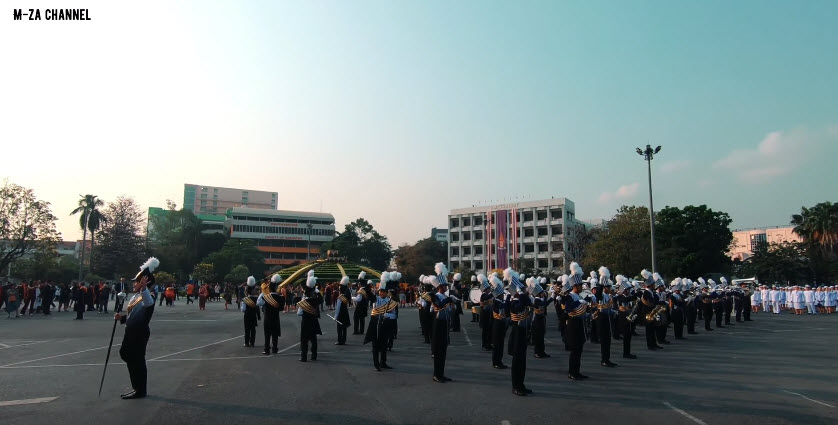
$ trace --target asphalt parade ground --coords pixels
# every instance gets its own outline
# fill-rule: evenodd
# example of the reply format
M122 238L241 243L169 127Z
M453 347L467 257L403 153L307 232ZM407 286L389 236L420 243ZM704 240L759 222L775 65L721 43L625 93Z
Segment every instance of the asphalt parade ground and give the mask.
M535 392L527 398L511 394L510 370L493 370L489 353L480 350L480 330L469 312L462 316L463 332L451 334L446 373L454 382L439 384L432 381L432 363L429 346L422 343L415 307L401 308L398 337L387 361L395 369L374 372L369 345L363 345L361 336L350 335L346 346L335 346L335 323L323 314L318 360L299 363L299 317L282 313L278 355L263 356L261 322L255 348L243 348L242 312L223 309L223 303L208 303L206 312L180 299L174 307L156 306L147 353L149 397L139 400L121 400L118 395L130 389L127 370L118 353L124 327L118 325L101 399L97 395L113 321L112 314L86 313L84 321L73 321L73 312L0 321L0 422L11 424L267 424L538 424L571 423L578 424L838 424L838 355L838 316L752 315L755 321L689 336L688 341L674 341L659 352L646 351L641 328L632 345L638 360L622 359L620 340L612 343L612 360L620 364L615 370L599 366L599 345L586 343L581 372L592 377L584 382L567 379L568 354L563 351L552 307L548 318L547 351L552 358L536 359L528 348L526 385Z

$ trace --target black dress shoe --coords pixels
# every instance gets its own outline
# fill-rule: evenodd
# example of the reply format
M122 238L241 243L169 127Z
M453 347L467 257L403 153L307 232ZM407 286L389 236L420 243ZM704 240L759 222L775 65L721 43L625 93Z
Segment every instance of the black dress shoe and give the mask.
M617 365L610 362L601 362L601 366L606 367L612 368L616 366Z
M375 369L374 370L378 372L381 372L381 368L377 366L373 368Z
M316 355L312 355L310 359L311 361L315 361L317 360L317 356Z
M663 341L659 341L663 344L668 344L666 345L670 344L670 341L666 340L661 340Z
M443 376L442 378L445 382L449 382L453 381L453 379Z
M265 355L269 355L271 354L270 351L266 350L261 354Z
M688 332L688 334L693 335L695 335L699 333L697 332L696 332L692 331L694 332Z
M572 380L583 380L578 375L572 374L568 374L568 378Z
M307 362L307 359L303 358L299 359L300 362Z
M687 338L683 337L675 337L676 340L687 340Z
M444 383L446 382L442 379L435 376L434 375L433 380L435 382L440 383Z
M340 345L345 345L344 343L336 342L333 344L337 346Z
M381 368L386 369L394 369L388 365L389 364L383 363L381 364Z
M131 391L120 395L121 399L122 397L123 399L136 393L136 391L132 389Z
M140 393L136 391L122 397L122 399L134 399L143 398L147 395L144 393Z
M623 354L623 358L630 359L637 359L637 356L633 354Z
M589 376L585 375L580 373L580 374L576 375L579 377L584 380L585 379L589 379Z
M514 389L513 389L512 393L518 396L526 396L527 394L524 390Z
M486 347L482 348L483 351L492 351L492 348Z
M503 364L498 364L500 365L494 365L492 366L496 369L506 369L509 367Z
M527 394L531 394L534 392L530 389L526 388L524 388L524 392Z

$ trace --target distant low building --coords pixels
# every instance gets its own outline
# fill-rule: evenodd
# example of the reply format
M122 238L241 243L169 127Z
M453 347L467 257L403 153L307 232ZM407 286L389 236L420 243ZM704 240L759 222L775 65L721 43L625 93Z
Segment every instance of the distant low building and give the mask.
M743 261L752 256L756 248L761 244L766 244L786 242L802 242L802 238L793 232L793 226L775 227L768 227L737 230L733 230L733 247L729 254L733 260L738 259Z
M432 230L431 234L431 238L437 241L442 242L448 243L449 240L448 229L439 229L434 227Z

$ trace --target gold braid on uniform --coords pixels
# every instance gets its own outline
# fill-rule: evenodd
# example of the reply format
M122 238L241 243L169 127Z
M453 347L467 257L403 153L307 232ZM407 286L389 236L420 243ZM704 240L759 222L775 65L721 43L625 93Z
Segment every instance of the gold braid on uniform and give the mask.
M141 295L136 297L131 301L126 309L126 312L129 313L133 310L134 307L142 301L142 297Z
M579 303L581 304L574 310L570 311L567 313L569 317L577 317L582 315L586 313L587 309L587 305L583 303Z
M391 313L399 304L391 299L387 304L384 304L378 307L373 308L371 312L371 316L375 316L387 313Z
M482 308L486 308L489 306L493 305L493 300L491 297L489 300L483 301L480 302L480 307Z
M297 303L297 306L301 308L305 312L315 316L318 315L318 310L313 306L305 299Z
M498 313L493 311L492 314L493 314L493 318L497 320L501 320L504 319L504 315Z
M452 301L451 302L449 298L449 302L447 303L442 307L441 308L436 305L437 304L432 304L432 308L434 312L438 312L442 310L443 309L448 308L449 306L453 306L457 305Z
M263 299L273 307L278 309L279 308L279 304L273 297L272 293L268 292L270 293L263 295Z
M533 313L537 315L541 315L546 314L546 310L543 308L534 308L533 311Z
M244 303L247 304L248 307L255 308L257 307L256 303L253 300L253 299L248 296L244 298L243 299Z
M524 312L520 313L511 313L511 320L514 321L518 322L523 321L529 318L530 313L529 310L525 310Z
M368 296L365 289L364 288L360 288L357 292L358 295L363 296L361 297L365 300L368 299Z
M347 297L343 294L339 296L339 299L342 303L345 306L349 305L349 301Z

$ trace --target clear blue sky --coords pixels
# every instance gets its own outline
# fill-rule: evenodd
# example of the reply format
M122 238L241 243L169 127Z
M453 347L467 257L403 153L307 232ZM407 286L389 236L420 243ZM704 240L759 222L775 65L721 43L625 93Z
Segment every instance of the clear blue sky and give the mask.
M0 70L2 81L18 83L0 99L0 141L10 142L12 158L47 156L35 167L25 160L5 164L0 176L35 189L39 196L53 203L66 237L75 237L76 220L66 216L80 194L93 193L109 200L120 194L132 195L144 206L164 206L166 197L181 203L183 182L279 191L280 209L332 211L341 225L362 215L398 244L429 236L431 226L445 227L448 210L484 202L564 196L576 201L578 218L608 218L619 205L647 203L645 163L633 150L648 143L664 146L654 163L656 207L704 203L731 214L735 227L782 225L803 205L834 199L838 189L834 161L838 154L838 2L826 1L621 1L295 2L151 2L144 6L91 1L91 22L1 22L0 31L7 57L19 58ZM149 159L144 171L132 167L138 153Z

